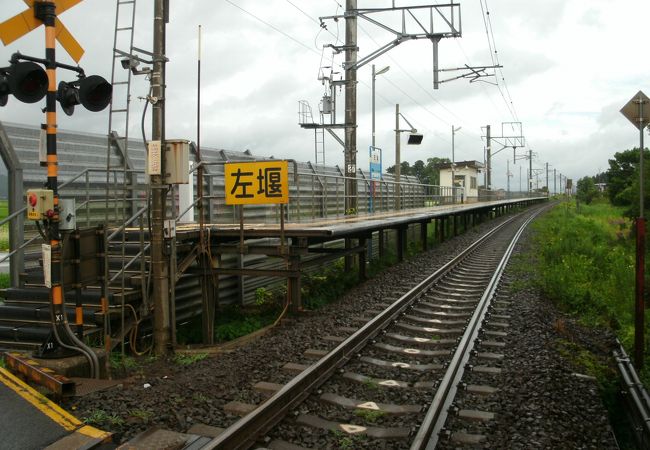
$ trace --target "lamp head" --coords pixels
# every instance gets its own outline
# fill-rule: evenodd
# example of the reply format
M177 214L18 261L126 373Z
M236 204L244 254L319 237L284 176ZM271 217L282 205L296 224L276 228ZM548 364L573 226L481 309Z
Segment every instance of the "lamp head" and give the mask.
M409 136L407 143L409 145L420 145L423 139L423 135L415 132L418 131L414 129Z
M385 73L389 71L390 70L390 66L387 66L383 68L376 72L375 71L375 75L380 75Z

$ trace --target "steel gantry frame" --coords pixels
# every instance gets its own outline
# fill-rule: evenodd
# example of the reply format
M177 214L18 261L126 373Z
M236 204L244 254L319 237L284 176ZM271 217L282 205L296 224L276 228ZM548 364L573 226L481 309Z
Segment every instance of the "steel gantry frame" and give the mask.
M438 84L438 43L442 38L458 37L462 35L460 4L452 2L444 5L430 5L397 7L393 4L391 8L357 8L357 0L346 0L346 12L342 15L326 16L320 17L320 21L346 19L346 37L344 46L328 45L337 53L345 51L345 61L343 65L345 70L345 118L343 126L345 133L344 145L346 186L346 214L356 214L358 206L356 195L357 147L356 137L357 121L357 70L403 42L410 40L429 39L433 42L434 78L434 89ZM358 60L357 22L358 17L395 35L394 40ZM377 14L397 12L401 13L401 30L397 30L370 16ZM428 28L414 13L418 11L428 11L429 23ZM441 21L448 29L441 31L433 30ZM407 32L407 25L415 26L418 32ZM322 124L326 129L335 128L336 124L326 126Z

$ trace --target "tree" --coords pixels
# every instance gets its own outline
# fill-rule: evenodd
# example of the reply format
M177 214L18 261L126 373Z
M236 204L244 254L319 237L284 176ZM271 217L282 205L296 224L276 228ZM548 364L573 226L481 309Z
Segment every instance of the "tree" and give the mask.
M593 200L599 196L599 192L595 184L593 177L588 176L581 179L577 181L577 190L576 195L578 200L587 204L590 204Z
M608 194L611 203L615 205L622 206L629 205L630 200L628 194L624 192L631 187L634 182L635 178L638 178L639 149L635 148L633 149L615 153L614 158L609 160L609 164L610 168L607 172ZM650 161L650 152L646 149L644 152L644 166L647 166Z
M424 184L439 185L440 179L440 174L437 165L443 163L450 163L451 161L447 158L442 158L435 157L431 158L427 158L426 166L422 160L418 160L411 166L408 162L404 161L401 164L401 175L409 175L417 177L420 182ZM386 168L386 172L393 174L395 171L395 165Z
M607 171L608 189L608 195L612 204L620 206L627 206L630 208L624 213L629 217L637 217L639 213L639 149L635 149L618 152L614 155L614 159L609 160L610 169ZM650 151L644 148L644 180L649 180L644 185L644 208L650 207Z

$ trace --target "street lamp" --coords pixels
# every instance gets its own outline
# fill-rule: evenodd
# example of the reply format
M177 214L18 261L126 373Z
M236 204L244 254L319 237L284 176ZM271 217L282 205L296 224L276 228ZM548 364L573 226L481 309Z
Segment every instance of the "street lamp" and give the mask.
M452 193L454 204L456 199L455 184L455 133L462 129L462 127L454 127L452 124L452 149L451 172L451 183Z
M374 149L375 145L375 84L376 76L379 75L384 74L389 71L390 67L391 66L387 66L375 72L375 66L373 63L372 68L372 144L371 144Z
M395 156L396 160L395 169L395 209L401 209L400 186L401 165L400 146L400 132L409 132L410 134L407 143L409 145L420 145L424 135L417 133L417 130L412 125L399 111L399 104L396 104L396 126L395 131L396 135ZM400 129L399 120L400 115L411 128L409 129Z

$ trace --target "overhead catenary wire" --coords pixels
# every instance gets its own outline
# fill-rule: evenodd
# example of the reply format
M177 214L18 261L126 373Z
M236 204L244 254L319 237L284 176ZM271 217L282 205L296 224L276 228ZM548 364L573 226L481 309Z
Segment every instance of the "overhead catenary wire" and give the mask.
M500 64L492 25L487 0L480 0L481 11L490 53L492 64L496 66ZM501 76L501 80L503 83L503 87L508 95L509 101L506 97L499 82L499 78L496 76L497 83L497 87L514 121L519 121L517 113L503 74L503 70L499 68L498 70Z
M230 0L223 0L232 6L240 10L251 17L270 28L279 33L283 35L297 44L313 53L320 54L316 50L307 45L285 32L278 28L272 24L262 19L256 15L236 4Z

